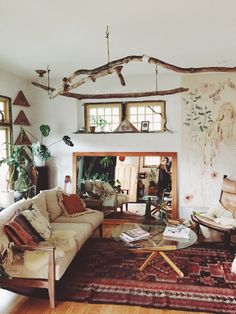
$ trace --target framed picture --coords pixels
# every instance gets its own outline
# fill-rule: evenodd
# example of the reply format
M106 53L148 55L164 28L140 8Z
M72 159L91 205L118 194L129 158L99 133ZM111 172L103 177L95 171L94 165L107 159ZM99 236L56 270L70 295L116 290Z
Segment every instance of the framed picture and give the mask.
M141 124L141 132L148 132L149 130L149 121L142 121Z

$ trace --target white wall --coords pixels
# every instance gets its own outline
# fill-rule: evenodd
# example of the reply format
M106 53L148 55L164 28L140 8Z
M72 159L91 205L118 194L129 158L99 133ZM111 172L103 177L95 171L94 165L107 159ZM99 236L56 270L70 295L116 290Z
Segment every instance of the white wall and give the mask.
M30 131L38 138L40 134L39 129L40 124L49 124L51 128L51 133L49 139L44 142L49 144L57 140L66 134L72 137L75 146L71 148L67 146L63 143L59 143L51 147L52 157L48 162L50 173L50 187L59 186L63 186L65 175L72 175L72 151L79 151L83 152L116 151L173 151L178 153L178 167L180 167L181 161L181 94L158 97L140 98L136 100L157 100L159 99L166 100L167 122L167 127L174 132L161 133L119 134L71 134L84 125L83 119L84 115L83 110L83 102L61 96L56 97L54 100L50 100L45 92L35 87L29 82L8 73L0 72L0 94L11 97L13 101L19 90L22 90L30 104L30 108L17 106L13 106L13 122L20 110L24 110L31 124ZM155 90L155 74L148 76L141 75L126 78L127 87L122 87L116 77L103 78L95 83L91 83L86 86L81 87L80 92L101 93L147 91ZM180 76L171 74L163 73L158 77L158 90L170 89L181 86ZM19 134L19 127L14 125L14 139ZM126 99L119 99L119 101L129 101ZM113 99L108 101L118 101ZM94 102L94 100L90 100L89 102ZM177 180L181 180L180 176Z
M59 97L53 100L49 100L47 93L35 87L29 82L4 71L0 71L0 95L11 97L13 102L19 90L22 90L30 105L30 107L26 107L13 105L13 122L21 110L24 111L32 127L25 127L29 131L39 139L40 137L40 132L39 128L41 124L49 124L51 128L51 132L49 138L44 140L46 144L50 144L60 139L64 135L71 135L77 128L77 101L71 98ZM50 178L49 182L51 187L58 185L63 186L65 174L72 175L72 153L73 149L62 142L51 147L52 157L48 163L50 171ZM20 126L13 125L13 136L15 141L19 133Z

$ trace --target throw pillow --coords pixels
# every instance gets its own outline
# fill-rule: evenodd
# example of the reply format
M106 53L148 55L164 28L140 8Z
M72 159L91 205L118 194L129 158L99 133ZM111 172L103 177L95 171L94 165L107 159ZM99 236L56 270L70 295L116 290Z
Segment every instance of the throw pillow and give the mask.
M4 229L9 238L9 240L14 242L16 244L32 244L34 245L39 243L42 239L41 237L36 231L29 223L22 213L18 210L17 210L16 214L4 227Z
M56 187L57 188L46 190L40 191L40 193L44 193L46 199L47 209L49 216L50 221L52 221L54 220L62 214L62 209L60 206L58 199L60 196L61 191L60 188Z
M48 220L41 214L39 209L35 207L30 210L26 210L22 212L22 214L28 221L31 225L40 235L43 239L48 240L49 240L50 236L51 236L52 228Z
M37 207L40 211L43 216L49 220L49 214L47 210L47 208L46 197L44 193L39 193L31 199L30 200L32 205L31 206L32 208Z
M85 205L84 203L77 194L72 194L70 195L62 193L63 200L63 204L65 209L67 213L67 214L72 215L76 213L78 213L86 211Z

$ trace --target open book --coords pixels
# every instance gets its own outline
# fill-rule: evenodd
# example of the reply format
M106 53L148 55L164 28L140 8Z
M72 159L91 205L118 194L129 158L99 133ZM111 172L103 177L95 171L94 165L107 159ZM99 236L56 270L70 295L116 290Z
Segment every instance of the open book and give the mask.
M130 243L136 241L145 239L149 237L150 235L150 233L144 230L140 227L139 227L132 229L121 233L120 238L122 240L125 242Z
M189 239L190 237L190 230L192 229L185 227L187 226L181 225L177 225L179 226L167 226L164 231L163 233L163 237L173 238L177 238L181 239L181 238L185 239Z

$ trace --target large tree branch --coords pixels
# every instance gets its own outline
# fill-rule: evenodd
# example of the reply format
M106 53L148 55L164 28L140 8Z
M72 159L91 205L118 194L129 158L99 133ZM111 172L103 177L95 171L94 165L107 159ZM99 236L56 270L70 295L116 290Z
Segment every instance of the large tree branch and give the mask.
M180 87L181 88L170 89L172 90L154 91L145 92L127 93L123 93L103 94L80 94L68 92L64 92L60 95L74 98L81 100L82 99L99 99L118 98L134 98L141 97L154 96L158 95L161 96L175 94L184 92L188 91L188 88L184 88Z
M95 82L97 78L103 77L111 74L116 73L118 76L122 85L125 86L125 81L123 76L121 72L124 65L134 61L145 62L159 66L175 72L186 74L189 73L216 72L236 72L236 67L208 67L188 68L176 66L172 64L168 63L156 58L143 55L133 55L118 59L111 62L96 68L92 69L81 69L76 71L71 75L67 78L63 78L63 82L62 87L58 89L52 88L49 89L48 87L37 83L32 83L36 86L45 90L51 90L50 98L54 98L59 95L62 95L79 99L96 98L96 99L103 98L110 98L109 95L115 95L114 98L125 97L140 97L147 96L160 95L161 91L157 92L135 93L113 94L99 95L97 94L93 95L91 94L87 95L71 93L70 95L76 95L74 96L69 96L65 94L70 91L90 81ZM72 82L75 78L82 75L86 76L73 83ZM187 90L182 87L183 91L177 91L177 93ZM164 91L165 95L169 91ZM171 92L172 94L176 92Z

